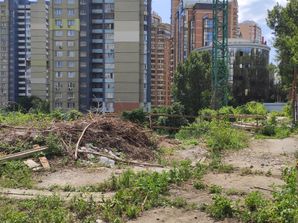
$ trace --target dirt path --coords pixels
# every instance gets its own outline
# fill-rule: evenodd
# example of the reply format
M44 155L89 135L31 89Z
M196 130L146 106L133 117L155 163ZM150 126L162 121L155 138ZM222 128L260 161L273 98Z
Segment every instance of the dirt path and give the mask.
M275 139L253 140L249 148L243 150L228 154L224 159L224 163L230 164L236 167L245 168L249 168L253 170L261 171L266 172L270 171L273 176L281 176L281 171L286 167L295 165L295 153L298 152L298 136L284 139Z
M63 200L70 200L75 197L81 197L85 199L86 200L90 200L91 198L95 201L98 202L102 202L104 198L105 199L111 198L114 194L115 193L90 193L70 192L64 192L54 191L56 192L45 190L36 190L16 189L10 189L0 188L0 196L4 196L9 198L18 199L30 199L35 198L39 196L45 196L47 197L56 195L62 199Z

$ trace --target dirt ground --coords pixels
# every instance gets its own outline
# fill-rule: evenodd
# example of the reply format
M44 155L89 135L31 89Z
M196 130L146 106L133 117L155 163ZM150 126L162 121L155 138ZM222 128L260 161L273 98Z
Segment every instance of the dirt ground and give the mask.
M287 166L293 166L295 163L295 154L298 150L298 136L280 140L278 139L252 140L248 148L234 152L227 152L222 159L225 164L231 164L235 169L234 173L226 174L209 173L203 179L205 184L209 185L217 185L223 187L225 191L234 190L247 193L256 190L260 190L266 195L273 185L280 185L283 183L281 179L281 170ZM120 175L127 167L123 168L117 167L111 168L104 167L63 169L55 171L39 174L36 178L37 183L36 189L41 189L47 193L52 185L64 186L69 185L75 187L102 183L113 175ZM168 208L160 208L144 212L139 218L128 223L153 223L157 222L170 223L211 223L216 222L203 212L197 211L188 211L181 209L166 207ZM196 162L207 157L208 151L201 146L196 146L185 149L181 149L181 145L175 141L167 140L160 144L164 147L171 147L174 152L162 158L170 160L180 160L189 159ZM183 197L187 202L199 205L212 202L212 195L208 193L208 190L202 191L196 190L189 182L179 187L176 186L170 189L170 198ZM167 170L167 168L128 167L136 171L159 171ZM243 174L244 167L252 172L256 172L259 174ZM221 222L228 222L233 223L238 221L227 219Z

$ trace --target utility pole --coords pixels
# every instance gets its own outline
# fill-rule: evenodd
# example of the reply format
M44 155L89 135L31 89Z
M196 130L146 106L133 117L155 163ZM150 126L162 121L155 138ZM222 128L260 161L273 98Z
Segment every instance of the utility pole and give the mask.
M229 6L228 0L213 0L213 36L212 59L212 99L211 104L214 109L218 109L228 104L228 84L229 72L228 63L229 59L228 38L228 4Z

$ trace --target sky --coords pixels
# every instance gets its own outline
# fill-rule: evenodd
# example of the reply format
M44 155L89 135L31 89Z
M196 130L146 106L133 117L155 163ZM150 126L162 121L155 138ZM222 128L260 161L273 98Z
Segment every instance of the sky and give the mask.
M271 62L276 63L276 52L272 45L273 45L273 37L272 32L266 24L267 10L272 9L277 2L282 5L286 5L286 0L238 0L239 8L239 22L247 20L253 20L259 24L262 29L264 37L268 44L271 48L271 59L270 57ZM154 11L156 12L162 17L164 22L170 23L171 4L171 0L153 0L153 4L152 6Z

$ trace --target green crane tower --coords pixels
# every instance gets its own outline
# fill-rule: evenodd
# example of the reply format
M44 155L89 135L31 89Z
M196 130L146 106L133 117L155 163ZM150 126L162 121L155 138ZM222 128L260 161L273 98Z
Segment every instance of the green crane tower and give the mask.
M212 99L211 104L214 109L218 109L223 106L227 105L228 101L229 88L228 84L229 74L228 62L229 62L228 37L228 0L213 0L213 36L212 59Z

